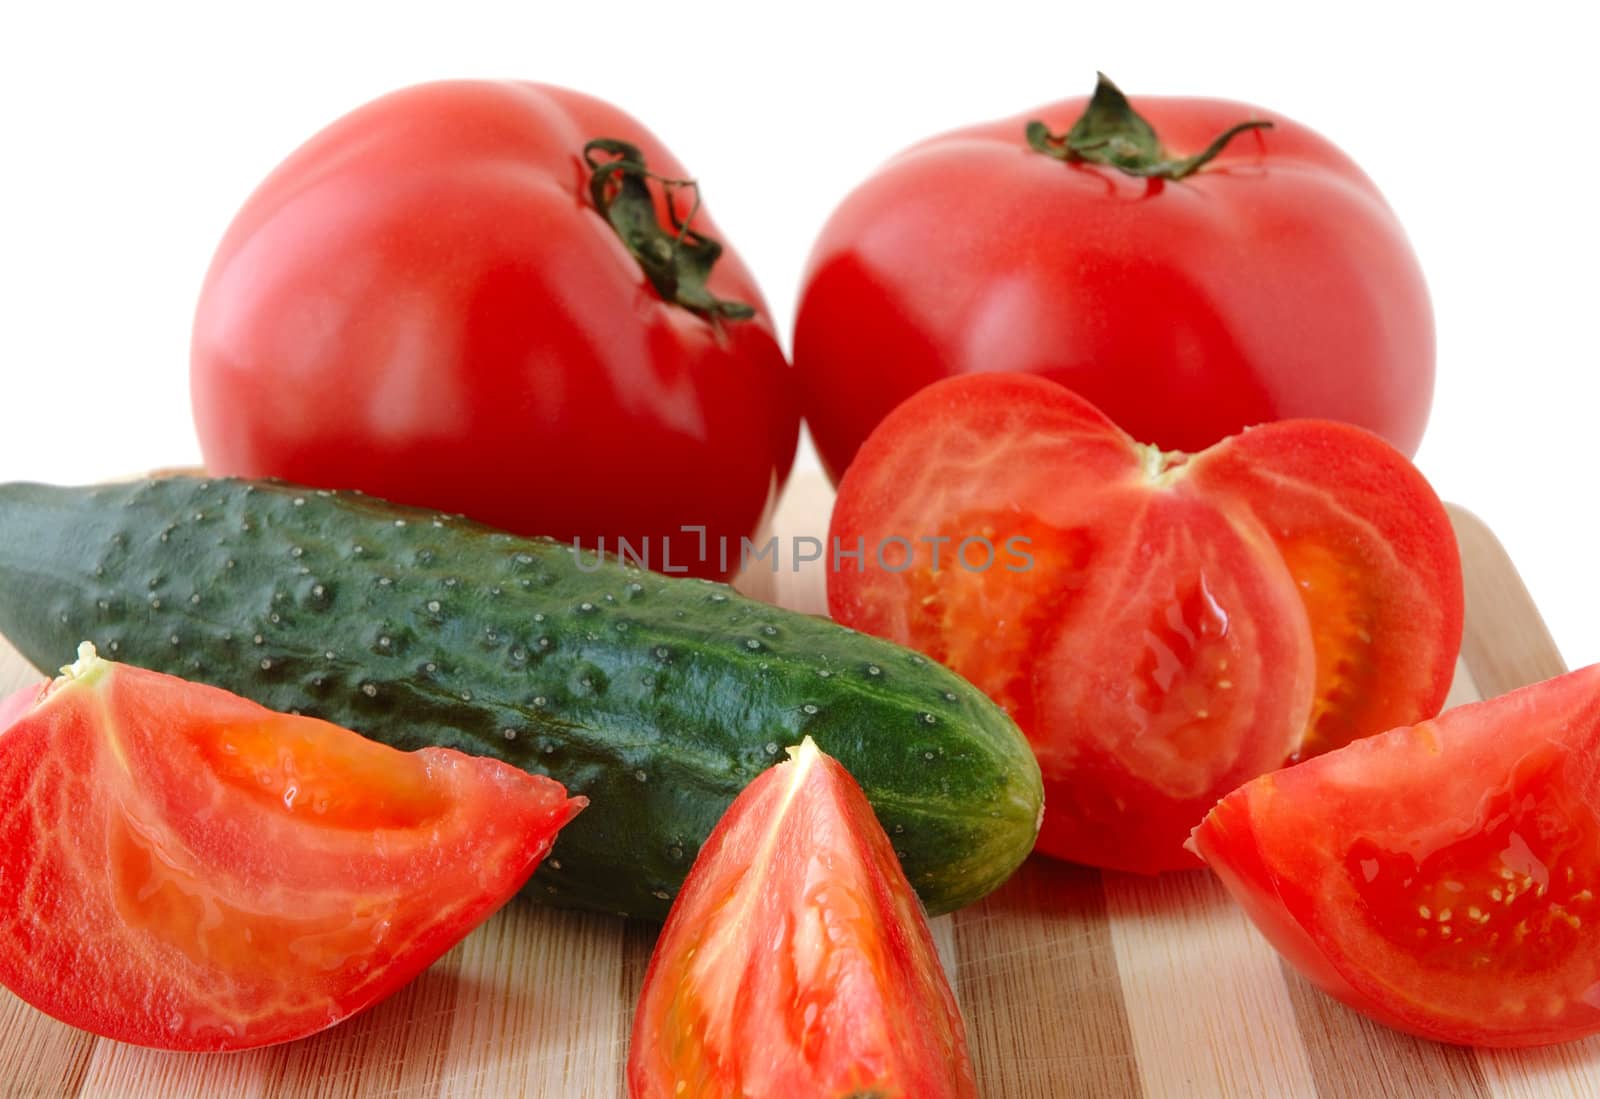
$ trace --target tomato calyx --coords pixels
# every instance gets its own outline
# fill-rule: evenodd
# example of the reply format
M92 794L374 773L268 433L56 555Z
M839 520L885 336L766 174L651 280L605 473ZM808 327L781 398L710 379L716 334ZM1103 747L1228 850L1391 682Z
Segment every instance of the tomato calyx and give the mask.
M1180 180L1192 174L1219 155L1234 137L1248 130L1273 128L1269 120L1245 120L1226 129L1199 153L1185 157L1173 157L1163 147L1152 125L1135 111L1124 93L1103 73L1097 73L1097 86L1084 112L1063 136L1054 135L1042 120L1029 121L1025 129L1026 142L1034 151L1068 162L1086 162L1112 167L1134 177Z
M595 138L584 146L584 159L591 172L589 190L594 206L618 235L661 297L708 319L747 320L756 315L753 305L715 297L706 286L712 269L724 250L720 243L690 227L701 203L698 183L693 179L668 179L649 170L639 147L616 138ZM671 229L661 224L650 186L651 180L662 186ZM688 214L680 218L676 192L687 189L693 198Z

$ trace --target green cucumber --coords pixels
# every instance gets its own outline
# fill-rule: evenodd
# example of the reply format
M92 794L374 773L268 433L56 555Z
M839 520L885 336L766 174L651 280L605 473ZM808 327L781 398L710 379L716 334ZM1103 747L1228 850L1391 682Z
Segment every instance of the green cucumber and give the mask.
M54 667L90 639L105 656L226 688L279 710L314 714L404 750L435 744L498 758L557 779L592 803L565 829L528 890L553 904L661 920L708 833L739 790L808 734L862 785L930 913L942 913L976 900L1005 880L1033 847L1043 799L1039 769L1021 733L1005 714L965 680L906 648L738 595L725 585L666 577L595 559L547 539L522 539L453 517L347 494L267 482L175 477L87 488L0 484L0 630L39 668Z

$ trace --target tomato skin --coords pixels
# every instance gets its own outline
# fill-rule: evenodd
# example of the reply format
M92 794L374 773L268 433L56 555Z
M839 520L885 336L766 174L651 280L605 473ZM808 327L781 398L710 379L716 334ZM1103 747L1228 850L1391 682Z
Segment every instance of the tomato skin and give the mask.
M977 1091L961 1018L938 958L925 915L864 795L845 769L807 739L786 761L764 772L738 796L702 848L656 944L636 1012L627 1066L631 1099L874 1095L890 1099L976 1099Z
M1197 152L1232 124L1248 118L1271 119L1274 128L1237 135L1216 159L1182 181L1135 178L1105 166L1057 161L1027 148L1024 124L1042 118L1052 131L1066 131L1088 103L1081 97L926 140L895 156L844 200L825 226L807 263L792 346L806 416L825 467L836 483L871 430L903 399L938 379L968 373L1017 370L1049 378L1080 393L1141 442L1194 452L1254 424L1289 418L1335 419L1366 427L1410 455L1421 439L1432 397L1435 347L1431 307L1420 268L1393 213L1361 170L1327 140L1283 116L1244 104L1209 99L1136 97L1133 103L1174 153Z
M455 81L405 88L361 107L313 137L269 176L240 210L216 252L201 293L193 330L191 381L193 408L206 465L215 472L361 490L397 501L457 512L518 533L582 539L587 548L650 537L650 564L719 577L715 539L751 534L785 482L797 440L798 413L789 370L756 284L734 251L724 251L708 281L714 294L754 305L753 320L712 322L662 298L589 199L584 144L603 135L639 145L651 171L679 179L688 174L652 134L613 106L565 89L515 82ZM700 562L698 536L678 529L704 524L711 549ZM693 227L716 238L716 226L702 209ZM675 541L666 560L660 539Z
M1449 689L1463 624L1460 562L1447 514L1420 474L1387 444L1356 427L1323 421L1284 421L1256 428L1191 456L1139 445L1088 402L1047 380L1015 373L945 379L909 398L878 427L841 483L829 532L833 545L869 547L864 565L829 572L829 610L839 622L916 648L970 679L1009 712L1028 736L1044 775L1047 805L1036 850L1075 862L1147 873L1196 865L1182 843L1205 812L1238 783L1307 755L1437 713ZM929 539L981 536L997 543L1028 537L1031 566L977 569L935 565ZM877 560L872 549L896 537L920 543L908 562Z
M441 748L405 754L318 720L279 714L223 691L92 657L92 650L0 737L0 797L12 808L0 825L0 981L28 1003L65 1022L115 1040L173 1050L238 1050L305 1037L376 1003L416 976L515 893L548 851L558 830L584 805L552 780Z
M1600 666L1594 666L1362 741L1281 772L1258 778L1225 798L1195 830L1192 843L1275 947L1308 978L1345 1004L1387 1025L1433 1040L1498 1047L1550 1044L1600 1032L1594 959L1600 951L1600 913L1593 902L1600 885L1600 787L1592 762L1600 748Z

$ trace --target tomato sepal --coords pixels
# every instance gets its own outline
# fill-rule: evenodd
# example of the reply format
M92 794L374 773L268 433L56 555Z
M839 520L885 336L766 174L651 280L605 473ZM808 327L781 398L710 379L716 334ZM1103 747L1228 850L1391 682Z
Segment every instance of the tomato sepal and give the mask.
M619 139L601 137L586 142L582 153L591 173L588 190L596 209L616 232L661 297L706 318L739 321L752 319L757 311L748 303L718 298L707 288L712 268L723 252L721 243L691 228L700 206L699 185L695 179L668 179L649 170L640 147ZM653 181L662 186L670 230L660 224L657 202L648 185ZM688 190L693 202L686 216L678 213L677 191ZM614 159L600 160L597 154L610 154Z
M1081 162L1112 167L1130 176L1178 181L1192 175L1218 156L1236 136L1247 131L1274 128L1270 120L1249 119L1235 123L1213 139L1200 153L1176 158L1166 151L1150 123L1135 111L1124 93L1102 72L1097 74L1097 85L1082 115L1064 135L1053 135L1043 120L1030 120L1025 127L1025 141L1033 151L1070 163Z

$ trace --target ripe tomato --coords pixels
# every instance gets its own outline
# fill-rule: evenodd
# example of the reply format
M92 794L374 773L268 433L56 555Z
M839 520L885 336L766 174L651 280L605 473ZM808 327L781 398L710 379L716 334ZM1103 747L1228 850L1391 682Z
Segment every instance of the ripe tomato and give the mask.
M1139 115L1104 77L1092 101L1079 98L924 141L894 158L843 201L816 242L803 283L792 349L807 418L826 469L837 483L872 427L915 390L946 376L989 371L1024 371L1056 380L1087 398L1138 439L1169 449L1199 450L1250 425L1294 416L1341 420L1367 427L1410 455L1418 447L1431 401L1435 353L1431 308L1420 269L1394 215L1361 169L1327 140L1283 116L1237 103L1197 99L1142 99ZM1241 120L1270 121L1271 128L1237 133L1199 166L1161 148L1197 154Z
M88 645L37 705L0 737L0 982L40 1010L105 1037L172 1050L235 1050L295 1039L323 1029L389 995L417 975L518 890L585 799L568 799L559 784L501 763L438 748L405 754L319 720L279 714L221 690L98 659Z
M719 577L717 540L751 534L788 475L799 425L792 380L756 285L738 257L711 239L716 229L688 184L682 167L641 124L606 103L563 89L513 82L457 81L408 88L380 98L335 122L290 156L249 198L220 244L201 292L192 338L192 399L205 462L215 472L361 490L397 501L455 511L517 533L550 535L616 554L619 536L657 568Z
M829 607L837 621L920 649L971 680L1010 712L1028 736L1044 773L1046 811L1037 847L1046 854L1101 866L1147 872L1195 864L1181 844L1217 799L1243 781L1297 758L1436 713L1450 685L1462 627L1461 572L1453 534L1438 498L1405 458L1361 428L1325 421L1283 421L1254 429L1193 456L1137 444L1092 405L1052 382L1026 375L985 373L938 382L904 402L870 437L841 484L830 530L838 563L829 576Z
M1284 957L1330 994L1381 1022L1431 1039L1476 1045L1517 1046L1551 1043L1600 1032L1600 786L1594 762L1600 754L1600 665L1356 743L1298 767L1259 778L1227 796L1194 832L1193 844Z
M630 1094L636 1099L665 1099L758 1096L881 1096L885 1099L975 1099L976 1088L959 1011L940 964L923 911L862 791L841 764L820 752L808 736L786 761L762 773L730 806L699 853L655 947L635 1017L628 1067Z

